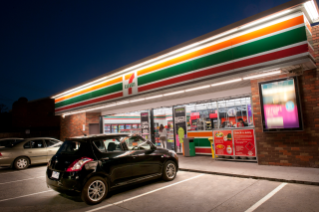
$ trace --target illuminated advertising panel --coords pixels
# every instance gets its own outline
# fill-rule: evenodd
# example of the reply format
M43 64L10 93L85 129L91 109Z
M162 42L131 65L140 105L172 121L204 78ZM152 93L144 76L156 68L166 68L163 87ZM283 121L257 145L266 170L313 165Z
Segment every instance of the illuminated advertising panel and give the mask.
M289 78L271 81L259 83L260 98L263 130L264 131L279 131L298 130L302 130L303 126L301 112L301 107L299 98L299 94L297 78L293 77L294 78Z

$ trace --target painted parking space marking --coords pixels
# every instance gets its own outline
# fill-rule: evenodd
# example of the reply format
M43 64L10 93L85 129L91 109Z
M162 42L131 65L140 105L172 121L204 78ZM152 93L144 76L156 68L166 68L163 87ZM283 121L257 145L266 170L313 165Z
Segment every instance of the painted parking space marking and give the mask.
M29 178L20 180L12 181L1 183L0 184L0 185L5 184L13 183L23 181L35 179L39 178L43 178L46 176L39 176L41 177Z
M282 183L272 191L269 193L264 197L257 202L244 212L252 212L265 202L269 199L279 191L285 186L288 184L286 183Z
M11 200L21 198L35 195L39 194L54 191L52 190L46 190L48 191L44 191L30 194L16 197L5 199L0 200L0 202Z
M46 167L41 167L37 168L33 168L29 169L21 170L12 171L3 173L0 172L0 175L13 173L20 172L22 173L26 171L30 171L39 169L43 168L42 169L46 170Z
M106 205L90 210L86 211L87 212L91 212L96 211L109 207L117 205L134 199L150 194L163 189L179 184L202 176L205 174L201 174L190 178L174 183L157 189L141 194L127 199L110 204Z

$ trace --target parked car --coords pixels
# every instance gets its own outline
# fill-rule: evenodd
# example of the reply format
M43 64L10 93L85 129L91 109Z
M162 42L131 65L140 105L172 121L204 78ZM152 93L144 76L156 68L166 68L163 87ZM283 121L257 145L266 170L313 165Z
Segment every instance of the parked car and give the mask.
M144 139L138 135L124 134L105 134L103 135L94 135L70 138L66 140L56 154L52 158L48 164L46 175L46 182L49 187L61 193L69 193L69 191L74 191L79 193L84 201L88 204L96 204L101 202L106 196L108 192L119 187L154 179L161 178L168 181L174 179L178 170L178 159L177 155L174 151L156 147L153 143Z
M4 139L0 139L0 148L3 147L9 146L16 142L16 141L25 140L22 138L2 138Z
M59 140L53 138L45 137L39 137L37 138L29 138L15 141L15 142L0 149L0 166L8 166L13 167L20 170L26 168L32 164L36 164L47 163L53 155L55 155L58 149L59 149L63 142Z

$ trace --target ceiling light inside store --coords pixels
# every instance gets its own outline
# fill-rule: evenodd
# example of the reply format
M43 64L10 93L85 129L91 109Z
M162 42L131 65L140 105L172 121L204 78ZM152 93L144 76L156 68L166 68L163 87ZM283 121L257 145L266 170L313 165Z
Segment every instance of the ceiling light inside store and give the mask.
M242 81L242 79L240 78L232 80L231 80L218 83L213 84L211 85L212 87L222 85L224 84L228 84L234 82Z
M208 85L204 86L196 87L194 88L185 90L185 92L188 92L202 89L209 88L210 86L211 85Z
M319 17L319 16L314 3L313 0L306 2L304 5L307 12L312 20L313 21L318 21Z
M154 96L145 98L147 100L157 98L163 97L163 95L156 95L158 96Z
M177 92L168 93L164 94L164 96L168 96L177 94L184 93L184 91L175 91Z
M282 73L280 72L282 71L276 71L274 72L270 72L262 74L256 75L245 77L243 78L244 80L256 78L267 76L278 74Z
M146 99L143 98L138 99L130 100L130 102L135 102L144 101Z

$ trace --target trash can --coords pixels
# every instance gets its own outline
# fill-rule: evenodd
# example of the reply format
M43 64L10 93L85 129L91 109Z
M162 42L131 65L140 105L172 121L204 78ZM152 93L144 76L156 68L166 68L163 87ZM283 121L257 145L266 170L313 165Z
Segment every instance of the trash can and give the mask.
M194 138L192 137L187 137L189 138L184 138L183 141L183 155L187 157L194 156L195 156L195 145Z

